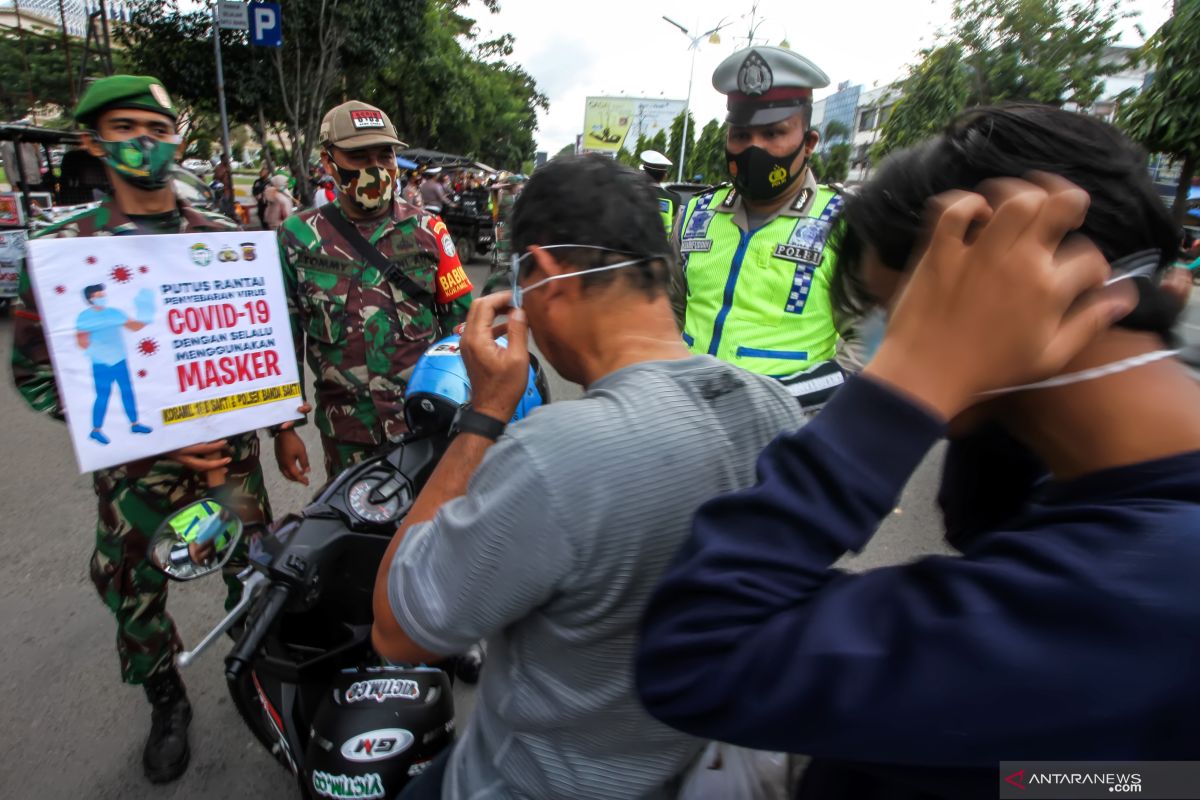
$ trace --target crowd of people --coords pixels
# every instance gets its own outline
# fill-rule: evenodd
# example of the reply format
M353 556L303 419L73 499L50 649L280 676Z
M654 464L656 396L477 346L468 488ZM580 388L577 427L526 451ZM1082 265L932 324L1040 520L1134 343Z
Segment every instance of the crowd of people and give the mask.
M717 68L712 85L727 97L729 183L682 201L662 192L663 156L649 153L640 172L599 156L558 157L529 177L505 176L487 188L471 172L401 175L395 151L403 145L385 110L350 100L325 115L311 208L298 212L285 176L262 172L254 190L260 218L278 235L297 363L313 372L312 412L328 476L396 444L404 435L405 375L431 343L457 328L473 393L462 426L393 539L374 586L373 648L390 663L434 663L485 640L489 650L474 709L455 743L405 788L402 798L702 798L708 742L721 742L727 759L766 750L812 757L796 783L774 788L802 799L923 800L995 797L1000 760L1190 760L1200 739L1200 694L1189 670L1200 647L1200 608L1191 597L1200 558L1200 385L1174 358L1172 332L1191 285L1171 272L1182 236L1153 189L1140 150L1105 122L1042 105L976 108L924 143L895 155L852 194L818 183L808 166L820 136L811 128L812 92L829 84L819 67L789 49L749 47ZM123 680L145 686L153 718L142 761L150 781L175 780L187 769L190 705L173 660L181 645L166 607L166 580L146 562L146 541L165 515L204 494L204 471L224 468L247 520L270 519L255 431L94 473L99 509L91 578L116 618ZM229 221L179 204L157 168L147 177L122 168L131 141L145 158L173 153L176 110L155 79L117 76L92 83L75 111L90 151L105 162L115 191L102 205L41 234L52 237L225 230ZM834 565L869 542L920 461L940 439L949 438L939 499L954 555L851 574ZM501 278L476 300L441 214L458 197L482 190L493 201ZM42 329L26 278L14 339L13 377L32 409L62 416ZM509 426L527 383L530 338L558 375L585 388L581 399L552 403ZM291 424L271 430L277 466L288 480L308 484L311 459Z

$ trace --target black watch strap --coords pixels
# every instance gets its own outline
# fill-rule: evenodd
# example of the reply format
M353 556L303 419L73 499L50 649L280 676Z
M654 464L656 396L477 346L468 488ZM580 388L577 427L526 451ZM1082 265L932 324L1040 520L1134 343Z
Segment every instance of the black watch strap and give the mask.
M463 432L473 433L495 441L502 435L506 427L506 422L476 411L468 405L462 407L458 412L453 427L453 433L456 435Z

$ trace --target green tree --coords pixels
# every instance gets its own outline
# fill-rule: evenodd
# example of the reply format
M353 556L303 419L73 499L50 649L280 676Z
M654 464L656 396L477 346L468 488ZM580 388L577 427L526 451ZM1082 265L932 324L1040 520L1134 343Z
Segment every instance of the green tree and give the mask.
M841 141L848 141L851 137L851 132L849 127L839 120L830 120L830 121L824 125L821 135L822 141L831 145Z
M878 158L893 150L908 147L938 132L956 115L971 104L971 89L967 70L963 64L961 46L950 44L928 50L921 62L910 67L909 74L898 86L900 97L882 128L879 141L872 156Z
M672 170L672 174L678 174L679 166L679 158L683 137L684 113L682 112L671 122L669 138L666 150L661 151L677 165ZM688 180L694 174L692 167L694 159L696 140L694 119L688 110L687 115L687 128L686 159L682 169L683 176Z
M1154 75L1149 86L1138 96L1121 107L1118 118L1119 125L1134 139L1153 152L1161 152L1182 161L1179 181L1172 209L1177 223L1184 223L1189 186L1196 172L1197 160L1200 156L1200 72L1195 69L1196 54L1200 52L1200 2L1186 0L1176 3L1176 12L1147 43L1138 57L1150 65Z
M647 149L652 149L662 153L670 158L669 148L666 131L661 129L647 142Z
M269 50L250 47L245 31L220 30L230 124L248 123L263 146L271 134L281 141L283 132L292 146L283 153L299 183L299 190L307 195L307 162L315 147L321 118L341 90L351 87L349 78L368 74L399 41L406 41L419 34L424 0L289 0L283 15L283 47ZM216 112L215 69L213 60L211 11L201 8L184 12L176 0L132 0L131 20L119 29L118 38L139 71L159 77L180 103L203 114Z
M851 150L851 145L846 142L840 142L828 148L825 152L816 154L812 157L810 165L818 180L822 183L840 183L845 181L848 175Z
M40 106L53 105L69 108L71 101L71 76L67 73L60 39L25 32L23 39L14 30L5 28L0 34L0 70L6 77L0 84L0 119L11 120L23 118Z
M576 147L574 143L563 146L552 158L556 158L562 156L574 155Z
M495 166L515 170L534 155L537 110L548 110L548 100L537 89L535 81L520 67L505 60L512 55L513 38L507 34L493 40L479 42L475 21L460 14L467 0L429 0L423 10L421 34L399 47L393 45L380 51L385 54L376 69L366 72L362 97L390 111L404 139L447 152L470 156ZM484 6L492 13L499 11L497 0L489 0Z
M1117 41L1119 23L1133 14L1121 10L1120 0L955 0L951 30L933 46L922 51L920 61L910 67L908 76L896 85L901 98L881 131L873 156L915 143L938 130L964 108L1012 100L1090 106L1102 91L1104 77L1118 71L1123 65L1108 57L1109 50Z
M725 179L727 174L727 162L725 157L726 137L726 126L716 120L710 120L701 131L695 146L694 156L691 160L691 172L684 176L689 180L696 174L701 175L701 181L715 184Z
M651 149L649 145L649 141L643 134L639 134L637 139L630 149L622 148L617 155L617 160L621 163L634 168L640 168L640 154L647 149Z

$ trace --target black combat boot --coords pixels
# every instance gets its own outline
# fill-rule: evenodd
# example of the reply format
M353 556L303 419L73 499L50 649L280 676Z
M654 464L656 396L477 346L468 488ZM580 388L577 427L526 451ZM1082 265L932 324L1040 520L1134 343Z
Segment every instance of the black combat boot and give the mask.
M183 684L177 672L173 669L153 676L146 681L144 688L152 706L152 726L143 753L144 774L153 783L164 783L175 780L183 774L188 764L190 754L187 736L187 728L191 721L192 713Z

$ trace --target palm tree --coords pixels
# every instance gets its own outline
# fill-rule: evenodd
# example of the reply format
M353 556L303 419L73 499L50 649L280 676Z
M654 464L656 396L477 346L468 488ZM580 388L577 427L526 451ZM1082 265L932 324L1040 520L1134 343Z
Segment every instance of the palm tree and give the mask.
M849 127L839 120L830 120L824 127L822 134L822 138L829 144L833 144L837 140L845 140L849 139L850 133Z

